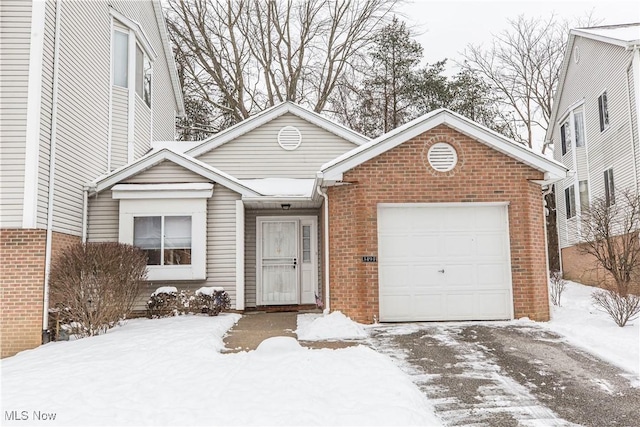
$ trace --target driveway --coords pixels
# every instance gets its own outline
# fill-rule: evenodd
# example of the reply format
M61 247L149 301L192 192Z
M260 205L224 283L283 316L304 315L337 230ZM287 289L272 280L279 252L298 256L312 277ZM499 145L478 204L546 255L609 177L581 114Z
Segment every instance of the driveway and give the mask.
M632 387L628 374L563 341L558 335L537 326L487 322L483 323L440 323L382 325L371 330L370 344L378 351L392 357L433 402L436 413L447 426L516 426L520 425L553 426L579 425L590 426L640 426L640 389Z

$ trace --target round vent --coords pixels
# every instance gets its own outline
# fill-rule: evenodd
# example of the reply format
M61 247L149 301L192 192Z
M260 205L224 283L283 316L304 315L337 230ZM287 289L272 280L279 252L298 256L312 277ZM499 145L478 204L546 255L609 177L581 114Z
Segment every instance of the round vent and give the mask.
M292 126L285 126L279 131L278 136L278 142L281 147L286 150L294 150L300 146L301 142L301 135L300 131L296 128Z
M458 160L456 151L452 146L447 143L439 142L430 147L427 155L429 163L437 172L447 172L452 170L456 165Z
M580 58L580 54L579 47L575 45L573 57L574 61L576 64L579 63Z

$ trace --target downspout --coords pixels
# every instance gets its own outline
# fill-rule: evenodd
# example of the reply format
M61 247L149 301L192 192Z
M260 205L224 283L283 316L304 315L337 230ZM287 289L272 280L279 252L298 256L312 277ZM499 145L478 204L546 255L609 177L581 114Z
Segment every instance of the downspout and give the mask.
M83 188L83 200L82 223L82 242L83 244L87 242L88 215L88 193L91 187L85 186Z
M329 266L329 201L327 193L322 191L319 185L316 188L319 195L321 195L324 199L324 242L325 286L325 294L326 304L325 309L327 313L330 312L330 305Z
M48 342L50 338L48 329L49 287L49 276L51 267L52 249L52 238L54 199L56 152L57 128L58 93L59 87L59 59L61 10L62 0L56 0L53 63L52 96L51 129L50 140L50 156L49 163L47 224L46 235L45 262L44 293L43 298L42 343Z

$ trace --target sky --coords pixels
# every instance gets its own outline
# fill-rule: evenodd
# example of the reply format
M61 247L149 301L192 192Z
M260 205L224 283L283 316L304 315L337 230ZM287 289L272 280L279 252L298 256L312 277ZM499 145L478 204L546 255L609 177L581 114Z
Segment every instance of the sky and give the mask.
M476 1L443 0L408 0L397 9L401 17L417 34L416 38L424 48L424 60L428 63L434 63L445 58L449 58L448 65L453 67L452 62L461 58L461 53L469 43L478 44L489 44L493 34L497 34L509 27L509 20L523 14L527 17L538 17L547 18L554 14L560 18L565 18L570 21L586 16L592 11L594 19L602 20L601 25L640 22L640 1L524 1L520 0L502 1L474 0Z

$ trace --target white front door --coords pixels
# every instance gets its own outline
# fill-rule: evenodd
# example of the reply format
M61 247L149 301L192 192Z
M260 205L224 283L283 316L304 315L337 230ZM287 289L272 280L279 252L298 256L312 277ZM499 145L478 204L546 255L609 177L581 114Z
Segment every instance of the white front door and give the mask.
M315 303L318 273L317 265L317 219L313 217L258 217L257 225L257 305L286 305L309 304Z

